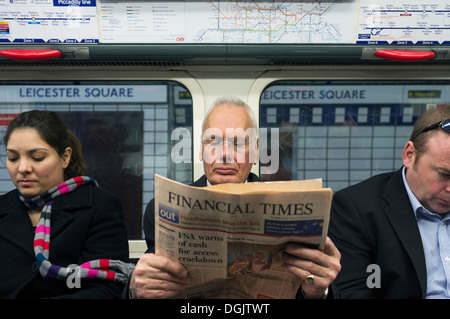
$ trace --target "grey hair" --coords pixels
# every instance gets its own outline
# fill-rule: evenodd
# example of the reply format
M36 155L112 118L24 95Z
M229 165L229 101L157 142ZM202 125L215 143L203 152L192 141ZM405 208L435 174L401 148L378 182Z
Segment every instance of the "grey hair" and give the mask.
M253 111L247 103L236 97L230 97L232 96L228 97L223 97L216 100L212 105L206 114L203 120L202 127L202 133L203 131L204 133L206 120L208 119L209 115L212 111L212 110L221 105L231 105L244 108L247 112L251 120L251 127L257 130L258 130L257 123L255 115Z

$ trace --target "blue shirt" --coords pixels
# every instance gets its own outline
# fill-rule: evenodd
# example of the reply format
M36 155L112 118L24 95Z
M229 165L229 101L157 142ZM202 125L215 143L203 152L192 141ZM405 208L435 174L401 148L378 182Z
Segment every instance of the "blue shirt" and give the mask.
M426 298L433 299L450 298L450 215L448 212L443 219L439 214L430 212L420 203L411 190L405 178L405 168L403 168L403 180L411 203L415 214L422 240L426 264L427 274L427 289Z

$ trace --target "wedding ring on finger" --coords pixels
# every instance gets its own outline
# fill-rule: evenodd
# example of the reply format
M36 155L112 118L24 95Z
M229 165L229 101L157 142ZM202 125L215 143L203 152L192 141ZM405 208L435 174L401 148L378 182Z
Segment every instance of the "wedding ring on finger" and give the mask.
M315 275L311 274L307 276L305 280L307 284L312 285L314 284Z

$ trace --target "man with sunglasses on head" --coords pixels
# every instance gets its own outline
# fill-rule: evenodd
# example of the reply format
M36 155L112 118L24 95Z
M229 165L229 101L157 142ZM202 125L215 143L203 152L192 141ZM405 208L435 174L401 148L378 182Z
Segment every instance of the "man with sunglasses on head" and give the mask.
M450 106L445 106L429 110L420 116L414 126L410 139L406 144L402 153L403 167L397 171L378 175L337 192L333 199L329 230L329 235L340 251L342 268L335 282L342 298L373 298L386 299L427 298L434 299L450 297Z
M226 98L216 101L205 117L202 127L202 145L200 159L202 160L205 174L191 185L198 187L203 187L214 184L254 182L259 180L256 174L251 173L251 169L258 159L257 153L258 149L257 126L256 120L250 107L241 100L234 98ZM154 254L155 248L154 237L155 233L154 224L154 199L148 204L144 217L144 229L148 250L140 259L130 279L128 296L132 298L147 298L151 299L172 297L188 287L189 281L189 273L179 262ZM302 287L297 294L299 298L316 298L333 297L333 291L329 288L340 268L340 254L328 237L323 252L318 250L295 244L290 244L286 246L283 259L288 269L303 280Z

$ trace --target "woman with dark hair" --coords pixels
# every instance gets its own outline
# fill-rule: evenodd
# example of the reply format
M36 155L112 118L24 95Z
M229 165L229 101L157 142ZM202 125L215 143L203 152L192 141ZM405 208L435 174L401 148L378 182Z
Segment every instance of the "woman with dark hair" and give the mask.
M117 197L99 187L96 181L85 175L86 169L78 139L69 131L55 112L35 110L19 114L9 125L3 140L6 147L6 166L11 179L16 188L0 197L0 254L2 258L0 265L0 298L120 298L123 287L132 268L128 263L128 243L121 202Z

